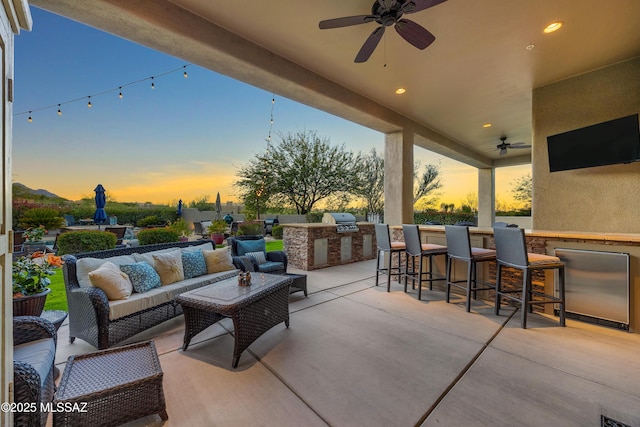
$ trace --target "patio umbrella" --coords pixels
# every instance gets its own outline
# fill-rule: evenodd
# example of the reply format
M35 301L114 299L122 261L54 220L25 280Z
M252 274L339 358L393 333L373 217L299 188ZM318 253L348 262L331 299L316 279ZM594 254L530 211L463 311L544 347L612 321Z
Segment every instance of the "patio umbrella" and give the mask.
M106 204L106 198L105 191L104 187L99 183L94 190L96 194L95 196L96 210L93 217L94 222L99 225L100 230L100 224L106 223L107 218L106 213L104 209Z
M217 219L221 219L221 206L220 195L218 191L215 204L216 208L217 215Z
M177 215L179 219L182 215L182 209L183 203L181 199L180 199L178 203L177 214Z

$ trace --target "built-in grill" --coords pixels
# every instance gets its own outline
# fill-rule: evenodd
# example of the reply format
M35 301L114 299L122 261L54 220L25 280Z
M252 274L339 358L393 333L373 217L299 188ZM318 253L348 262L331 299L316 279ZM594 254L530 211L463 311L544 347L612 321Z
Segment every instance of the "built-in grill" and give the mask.
M326 213L323 215L322 222L324 224L335 224L337 233L355 232L359 231L359 229L355 222L356 222L355 216L349 213Z

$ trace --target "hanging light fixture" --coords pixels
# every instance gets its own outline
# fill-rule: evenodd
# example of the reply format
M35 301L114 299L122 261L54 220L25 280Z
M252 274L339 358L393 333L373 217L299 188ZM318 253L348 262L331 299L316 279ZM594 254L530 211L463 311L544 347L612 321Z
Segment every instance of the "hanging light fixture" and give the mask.
M151 77L151 82L152 80L151 85L151 89L155 89L155 85L153 80L154 78L155 77Z
M32 118L31 115L32 111L29 111L28 122L30 123L32 122Z
M61 107L60 109L61 105L62 104L58 104L58 108L57 112L58 116L61 116L62 114Z
M118 95L121 100L123 97L122 91L122 87L119 87L119 95Z
M183 66L184 72L183 71L183 76L184 78L188 78L188 74L186 70L186 66L187 65Z
M88 100L87 107L90 108L92 107L91 98L91 96L88 96Z

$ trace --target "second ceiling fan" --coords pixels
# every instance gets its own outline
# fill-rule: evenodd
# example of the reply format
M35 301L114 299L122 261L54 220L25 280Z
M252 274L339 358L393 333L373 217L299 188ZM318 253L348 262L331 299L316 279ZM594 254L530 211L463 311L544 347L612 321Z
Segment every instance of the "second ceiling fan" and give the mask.
M435 36L423 27L413 21L403 18L403 15L418 12L442 3L447 0L375 0L371 9L371 14L344 17L320 21L319 29L327 29L345 27L373 22L377 22L380 26L374 30L365 42L356 56L355 63L361 63L367 61L379 43L387 27L394 26L395 30L408 42L417 48L422 50L429 46L435 40Z

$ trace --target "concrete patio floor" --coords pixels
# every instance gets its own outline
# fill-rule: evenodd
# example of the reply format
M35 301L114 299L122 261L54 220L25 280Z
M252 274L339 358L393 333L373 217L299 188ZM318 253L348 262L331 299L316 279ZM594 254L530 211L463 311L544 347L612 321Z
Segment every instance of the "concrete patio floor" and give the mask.
M525 331L519 327L519 313L506 308L499 317L493 315L493 306L476 300L467 314L461 297L447 305L442 290L423 290L423 301L417 301L415 289L404 294L402 286L392 281L391 293L386 293L386 282L375 288L375 260L308 272L309 297L296 293L290 297L290 329L281 324L271 329L243 353L237 370L230 368L233 350L232 323L227 319L196 336L187 351L182 351L183 317L166 322L126 342L154 339L164 373L164 389L169 420L164 422L156 414L127 424L131 426L549 426L600 426L602 415L630 426L640 426L640 335L571 320L561 329L556 318L533 314ZM69 344L66 323L60 328L56 362L62 371L68 356L96 350L83 341Z

